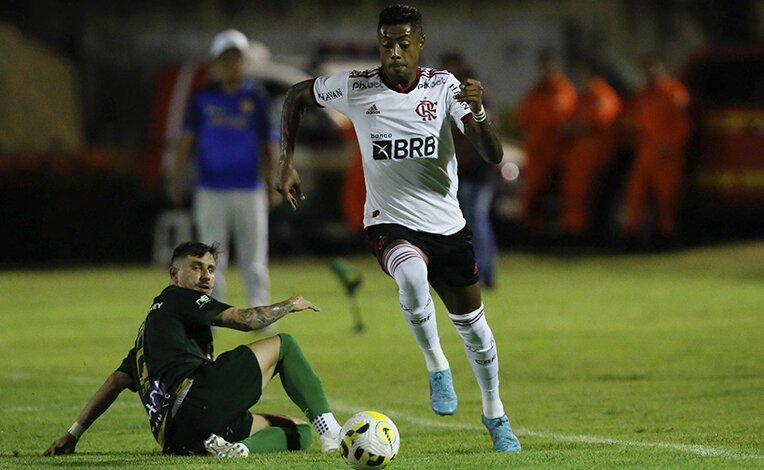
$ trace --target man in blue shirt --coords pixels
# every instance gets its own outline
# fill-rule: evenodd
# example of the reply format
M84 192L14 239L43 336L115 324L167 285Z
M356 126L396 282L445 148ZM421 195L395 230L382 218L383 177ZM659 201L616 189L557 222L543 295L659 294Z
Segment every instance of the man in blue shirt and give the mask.
M171 199L175 205L182 205L187 194L186 166L193 149L197 150L198 182L194 196L194 214L199 240L207 244L220 243L221 251L218 261L218 278L214 298L225 299L226 282L223 275L228 263L229 243L232 236L235 240L237 258L248 294L248 305L264 305L269 303L268 245L268 213L271 173L273 166L272 154L269 148L269 102L267 92L244 76L245 54L249 48L249 42L245 35L237 30L230 29L216 34L211 45L212 65L216 80L194 94L187 110L182 135L177 145L171 181Z

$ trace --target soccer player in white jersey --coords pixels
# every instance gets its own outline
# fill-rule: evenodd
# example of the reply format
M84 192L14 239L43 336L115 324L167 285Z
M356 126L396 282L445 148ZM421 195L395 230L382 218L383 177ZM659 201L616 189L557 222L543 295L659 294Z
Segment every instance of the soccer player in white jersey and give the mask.
M450 125L453 120L487 162L498 164L503 156L502 147L482 105L483 89L480 81L468 79L461 83L449 72L420 67L420 55L425 42L420 12L411 6L395 5L380 12L377 32L381 66L372 70L343 72L298 83L287 92L282 115L282 144L280 164L280 191L295 209L303 196L300 186L300 177L293 164L294 144L302 113L307 106L330 107L348 116L353 122L361 149L367 194L364 211L365 235L382 268L398 284L401 309L424 356L429 375L431 408L439 415L454 415L457 405L449 363L440 346L434 307L429 288L431 284L449 310L449 316L463 340L467 355L482 393L482 418L497 451L516 452L522 449L512 430L499 395L499 377L496 344L484 313L471 238L457 200L457 165Z

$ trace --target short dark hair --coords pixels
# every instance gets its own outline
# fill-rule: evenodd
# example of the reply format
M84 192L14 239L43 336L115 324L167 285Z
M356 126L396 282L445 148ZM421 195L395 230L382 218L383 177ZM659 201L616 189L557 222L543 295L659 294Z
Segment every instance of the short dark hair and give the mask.
M189 256L201 257L208 253L210 253L216 261L220 252L219 247L219 243L215 242L211 246L200 242L188 242L183 242L176 247L173 252L170 265L172 266L177 258L181 258Z
M377 30L386 25L395 25L408 24L422 33L422 15L416 7L400 4L396 4L387 7L380 12Z

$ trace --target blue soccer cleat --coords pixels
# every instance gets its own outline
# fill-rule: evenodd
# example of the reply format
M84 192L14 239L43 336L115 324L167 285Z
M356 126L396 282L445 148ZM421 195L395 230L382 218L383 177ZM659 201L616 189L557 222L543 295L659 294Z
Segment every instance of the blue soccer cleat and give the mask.
M482 415L482 421L488 430L493 442L494 450L501 452L520 452L522 448L518 440L514 434L507 417L505 413L502 417L489 419Z
M457 408L458 402L456 394L453 387L452 375L450 369L444 369L446 370L434 371L429 372L430 396L431 407L434 412L439 415L453 415Z

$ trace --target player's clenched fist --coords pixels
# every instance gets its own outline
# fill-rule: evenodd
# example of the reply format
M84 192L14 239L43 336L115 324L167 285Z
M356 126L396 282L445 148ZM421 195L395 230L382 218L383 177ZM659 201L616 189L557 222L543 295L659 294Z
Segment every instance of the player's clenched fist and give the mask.
M483 87L480 81L473 79L466 79L460 86L460 91L454 96L457 100L468 103L472 111L476 113L480 111L482 105L483 91Z

